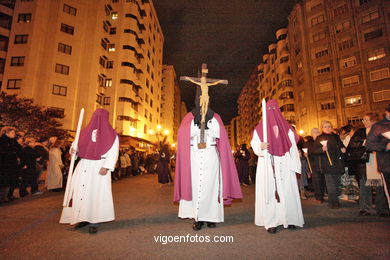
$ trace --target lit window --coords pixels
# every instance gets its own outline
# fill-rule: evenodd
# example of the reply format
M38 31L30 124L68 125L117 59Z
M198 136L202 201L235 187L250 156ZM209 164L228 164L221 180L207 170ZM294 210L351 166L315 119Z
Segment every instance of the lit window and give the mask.
M114 20L118 19L118 13L116 12L111 12L111 19Z
M346 97L345 100L345 106L348 107L352 106L361 105L362 103L362 99L361 95L357 95L357 96Z
M108 44L108 51L110 52L114 52L115 50L115 44Z
M18 15L18 23L27 23L31 22L32 16L32 14L30 13L22 13Z
M381 49L371 50L373 51L368 51L368 61L372 61L380 59L385 57L386 55L385 49L383 48L379 48Z

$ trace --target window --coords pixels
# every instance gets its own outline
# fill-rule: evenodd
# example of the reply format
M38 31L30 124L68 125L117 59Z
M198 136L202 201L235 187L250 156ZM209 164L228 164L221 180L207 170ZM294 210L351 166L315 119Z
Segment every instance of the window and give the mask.
M343 59L340 60L340 67L343 68L349 68L355 66L357 63L356 58L357 57L353 56L351 57L350 57Z
M345 87L349 87L356 86L360 84L359 77L359 75L353 75L355 76L347 77L342 79L342 86Z
M58 43L58 52L62 52L62 53L71 55L72 51L72 46L61 43Z
M386 53L384 48L379 48L381 49L377 49L370 51L368 51L368 61L372 61L380 59L386 56Z
M314 18L311 19L311 25L313 26L324 22L324 15L319 15L321 16L318 16Z
M106 68L108 69L112 69L113 67L114 61L107 61L106 64Z
M387 68L384 68L372 71L369 72L370 81L375 81L385 79L390 77L389 70L388 66Z
M106 76L103 74L99 74L98 77L98 84L100 87L104 87L104 84Z
M320 104L320 109L323 110L328 110L335 109L335 102L333 101L327 101L329 102L324 102Z
M323 82L318 84L317 93L319 93L328 92L333 90L333 84L330 80L329 82Z
M353 125L357 125L361 124L362 120L363 119L359 116L353 116L351 117L347 117L348 124Z
M66 75L69 75L69 71L70 67L65 65L59 64L57 63L55 67L55 72L58 73Z
M11 62L10 66L24 66L24 62L25 58L24 56L17 56L19 57L13 56L15 57L11 57Z
M64 4L63 8L63 12L67 13L71 15L76 16L77 9L66 4Z
M378 9L374 9L376 10L372 10L367 13L363 14L362 21L362 23L366 23L379 18L379 13Z
M103 105L110 105L110 97L104 97L103 101Z
M330 65L327 65L319 67L317 69L317 74L321 74L328 73L331 71Z
M329 53L328 49L322 49L324 50L317 51L315 54L315 58L319 58L329 54Z
M345 40L338 44L338 47L339 51L342 51L346 49L350 48L354 46L353 39L347 39L349 40Z
M313 42L316 42L326 38L326 33L322 32L320 33L314 34L313 37Z
M286 104L280 107L281 112L293 112L294 110L294 104Z
M109 60L104 56L100 56L99 59L99 63L104 69L106 66L106 62Z
M117 28L116 27L112 27L111 29L110 27L110 31L109 34L112 35L116 34L116 30Z
M116 12L111 12L111 19L114 20L118 19L118 13Z
M97 94L96 97L96 103L100 104L101 106L103 98L100 94Z
M390 100L390 89L386 89L388 90L376 91L378 92L373 92L373 101L375 102L379 102L383 101Z
M5 59L1 58L0 59L0 74L3 74L4 73L5 65L5 61L6 63ZM0 86L2 84L1 80L0 82Z
M105 84L104 82L105 86L106 87L111 87L112 85L112 79L110 78L111 79L107 79L109 78L105 79Z
M348 5L346 4L343 5L334 9L334 16L336 17L348 12Z
M114 52L115 50L115 44L108 44L108 51L110 52Z
M103 24L103 28L105 32L108 32L110 28L110 23L108 21L104 21Z
M28 40L28 35L26 34L24 35L15 35L14 43L17 44L26 44Z
M323 4L322 3L318 3L314 5L310 8L310 11L313 12L321 9Z
M8 79L7 84L7 89L20 89L21 87L21 81L23 80L19 79Z
M49 115L54 116L59 118L63 118L65 115L64 111L66 111L62 108L54 107L48 107L47 110L46 110Z
M361 95L358 95L354 96L346 97L344 101L345 101L345 107L355 106L357 105L361 105L362 103L362 99Z
M101 46L106 50L107 50L109 43L108 39L104 38L102 39L101 40Z
M380 37L383 35L382 28L380 28L378 29L364 34L364 40L367 41Z
M67 87L58 85L53 85L52 94L55 95L66 96L67 94Z
M22 13L18 15L18 23L27 23L31 22L32 16L32 14L30 13Z
M65 33L72 35L74 34L74 27L63 23L61 23L61 28L60 30Z
M347 20L349 21L346 21L339 23L335 25L335 33L337 34L342 32L350 28L351 28L351 21Z
M152 122L152 114L150 112L149 117L149 121Z

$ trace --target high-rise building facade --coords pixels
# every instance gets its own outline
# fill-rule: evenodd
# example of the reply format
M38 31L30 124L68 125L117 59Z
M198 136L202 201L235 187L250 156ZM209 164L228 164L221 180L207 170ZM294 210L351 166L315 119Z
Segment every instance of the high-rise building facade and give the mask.
M383 0L307 0L297 3L290 15L288 28L291 63L295 96L295 108L297 115L297 127L308 133L312 127L318 127L323 120L330 120L337 128L347 124L359 124L364 113L370 111L382 114L385 106L390 102L390 37L390 2Z
M259 110L259 106L258 77L257 68L251 74L246 84L243 88L237 101L238 105L239 124L238 125L238 144L249 144L250 142L251 133L258 122L260 117Z
M13 15L14 10L13 9L15 4L15 0L5 1L0 2L0 87L1 87L3 75L4 73L5 65L10 37L10 32L12 23Z
M95 109L101 107L110 111L110 121L118 133L147 140L151 138L147 131L160 124L160 114L162 71L163 34L152 1L146 0L35 0L32 1L17 0L16 3L2 87L5 92L32 98L40 105L51 108L52 110L65 115L63 122L65 129L72 130L76 128L78 113L83 106L86 110L85 118L88 120Z
M180 92L177 78L175 70L172 65L163 65L162 89L161 104L161 124L163 129L165 129L167 137L167 141L172 144L176 142L176 136L178 125L177 125L180 118L179 113L180 111L177 106L180 104Z
M263 55L263 61L257 66L258 74L258 88L260 97L258 106L260 115L262 115L261 108L261 101L264 97L267 101L270 99L276 99L278 103L283 116L292 124L295 124L296 118L295 114L294 95L294 91L289 57L290 57L288 42L288 36L286 27L276 31L276 36L277 42L269 45L267 54Z

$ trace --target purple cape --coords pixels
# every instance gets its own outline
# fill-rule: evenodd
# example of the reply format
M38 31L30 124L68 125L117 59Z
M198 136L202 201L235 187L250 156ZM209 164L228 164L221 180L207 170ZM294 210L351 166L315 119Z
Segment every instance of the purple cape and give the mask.
M292 145L288 135L289 130L291 129L295 135L296 142L298 143L299 137L296 132L283 116L276 100L273 99L268 101L266 105L267 121L267 143L269 143L268 149L269 153L275 156L282 156L289 151ZM262 119L255 129L261 141L263 140L263 132ZM278 130L278 134L275 133L274 128L276 126Z
M117 134L115 130L112 127L109 122L109 112L104 109L96 109L92 116L91 120L85 128L81 130L79 139L78 148L78 155L80 158L92 160L100 160L102 155L104 155L112 146L115 141ZM96 142L92 142L92 132L97 128L96 138Z
M192 201L192 191L190 159L190 131L191 123L194 117L190 111L184 118L178 131L178 144L177 148L176 161L174 195L174 201L178 202L178 201L182 200ZM239 182L236 168L231 151L226 131L223 122L218 114L214 113L214 116L217 120L220 126L220 137L217 141L217 148L219 152L222 177L222 195L224 200L224 204L231 204L232 199L242 198L242 194Z

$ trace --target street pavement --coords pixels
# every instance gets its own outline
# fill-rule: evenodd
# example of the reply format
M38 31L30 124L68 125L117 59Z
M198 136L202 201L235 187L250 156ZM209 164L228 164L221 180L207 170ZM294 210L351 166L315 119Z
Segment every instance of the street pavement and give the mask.
M63 192L47 192L39 196L29 196L7 204L0 204L0 259L155 259L367 259L390 259L390 218L371 216L358 216L359 209L356 203L343 200L341 209L328 209L326 204L319 204L312 197L302 202L305 220L304 228L293 231L282 229L277 234L270 234L262 227L254 226L254 186L242 187L244 199L235 203L230 207L225 207L225 222L213 229L205 227L197 233L191 229L192 221L177 218L178 205L172 202L173 186L158 186L156 174L124 178L113 183L113 192L116 216L116 221L100 225L98 234L89 235L87 227L77 231L68 225L58 224L62 207ZM204 242L208 238L212 241L216 235L219 240L229 240L232 242Z

